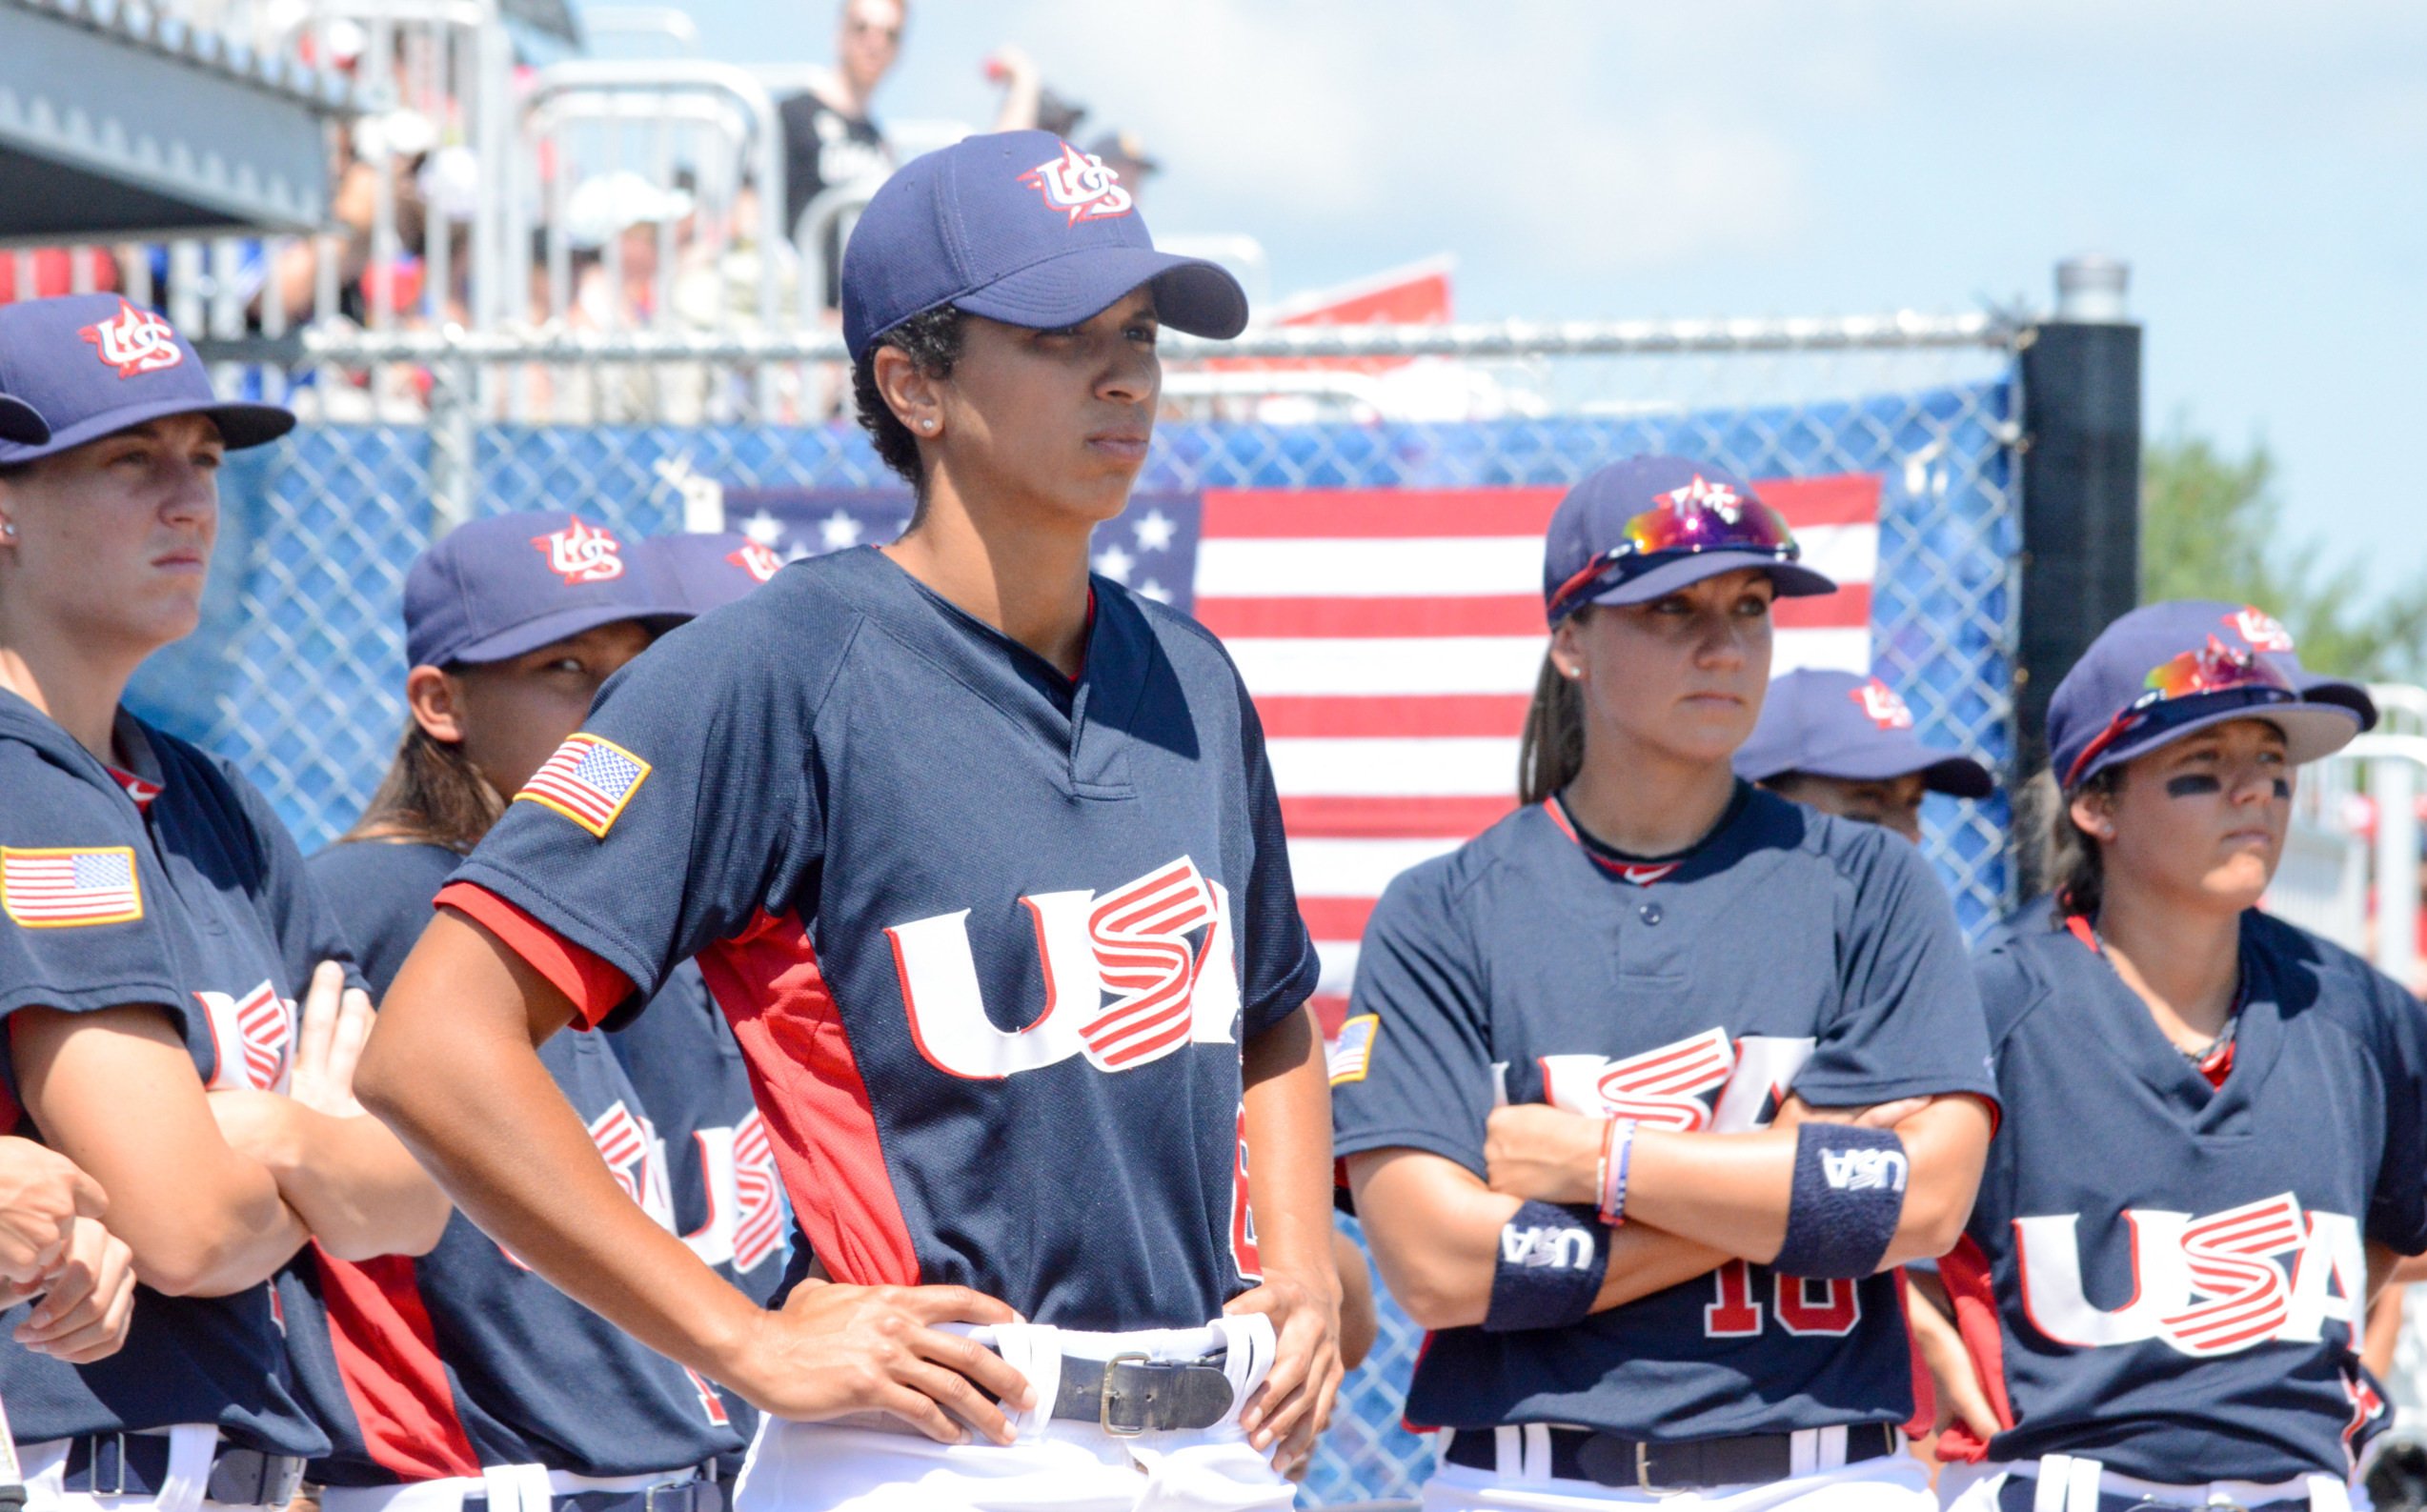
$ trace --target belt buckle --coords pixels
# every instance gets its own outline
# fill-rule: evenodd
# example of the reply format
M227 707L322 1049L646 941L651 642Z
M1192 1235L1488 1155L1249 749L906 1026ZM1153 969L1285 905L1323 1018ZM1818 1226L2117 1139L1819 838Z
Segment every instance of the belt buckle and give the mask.
M1110 1419L1115 1367L1125 1362L1151 1364L1151 1356L1144 1352L1133 1351L1116 1354L1105 1361L1103 1378L1099 1396L1099 1421L1101 1428L1108 1435L1119 1438L1143 1437L1149 1425L1143 1415L1140 1425L1133 1428L1117 1427Z
M671 1482L649 1486L644 1490L643 1512L660 1512L659 1492L682 1492L680 1499L669 1495L665 1503L665 1512L689 1512L691 1482Z
M1634 1460L1637 1488L1647 1494L1659 1495L1666 1494L1666 1487L1654 1484L1648 1478L1648 1451L1651 1445L1648 1441L1637 1441L1634 1446Z

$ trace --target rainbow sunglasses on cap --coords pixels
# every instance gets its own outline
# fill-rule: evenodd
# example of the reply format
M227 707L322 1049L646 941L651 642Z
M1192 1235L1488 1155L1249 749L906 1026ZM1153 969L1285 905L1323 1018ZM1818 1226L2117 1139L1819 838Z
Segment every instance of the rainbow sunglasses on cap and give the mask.
M1783 516L1735 475L1709 464L1677 457L1650 456L1628 459L1590 474L1569 491L1555 513L1546 536L1545 593L1547 617L1554 624L1586 603L1615 604L1648 602L1707 577L1751 567L1769 572L1780 595L1810 595L1835 592L1835 582L1798 562L1802 553Z
M2347 699L2335 696L2345 686L2288 670L2274 644L2253 644L2229 607L2200 600L2146 606L2119 618L2092 644L2051 698L2048 728L2053 766L2068 790L2110 767L2206 726L2244 717L2264 718L2283 732L2291 759L2297 765L2331 753L2357 734L2362 720Z

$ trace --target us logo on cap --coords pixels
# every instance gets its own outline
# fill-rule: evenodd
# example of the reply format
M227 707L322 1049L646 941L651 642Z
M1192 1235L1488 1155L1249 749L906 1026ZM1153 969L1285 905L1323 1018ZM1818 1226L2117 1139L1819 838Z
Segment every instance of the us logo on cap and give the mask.
M1082 220L1115 218L1129 214L1135 205L1132 195L1119 184L1119 174L1092 154L1082 154L1064 142L1061 155L1022 174L1021 181L1038 189L1048 206L1067 212L1067 224L1075 225Z
M1913 727L1914 721L1909 707L1897 693L1873 677L1863 685L1850 691L1848 696L1861 706L1865 715L1881 730L1908 730Z
M2296 651L2295 639L2280 621L2255 606L2245 606L2223 620L2256 651L2282 654Z
M116 315L80 330L84 339L95 345L100 362L116 368L120 379L176 367L183 359L183 353L169 323L152 312L139 310L121 297Z
M620 543L606 529L590 527L576 515L567 529L532 538L532 546L548 555L550 570L559 575L567 585L602 582L619 578L626 569L619 556Z
M781 569L783 562L770 548L754 541L728 554L725 560L746 572L757 581L762 584L770 580Z
M1724 483L1710 484L1697 473L1689 484L1659 495L1669 501L1673 512L1682 514L1695 509L1709 510L1730 525L1738 520L1741 510L1741 498L1732 488Z

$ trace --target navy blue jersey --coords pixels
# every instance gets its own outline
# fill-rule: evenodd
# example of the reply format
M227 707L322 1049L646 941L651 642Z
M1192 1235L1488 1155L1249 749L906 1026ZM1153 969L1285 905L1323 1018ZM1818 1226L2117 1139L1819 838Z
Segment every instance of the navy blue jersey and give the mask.
M131 1004L157 1005L181 1035L204 1085L283 1090L293 1051L296 1002L318 960L351 958L291 839L261 796L229 767L122 713L115 736L124 770L104 765L24 699L0 692L0 1017L32 1005L80 1013ZM271 1286L265 1282L226 1298L169 1298L138 1285L132 1327L119 1354L78 1367L35 1355L8 1340L30 1306L0 1312L0 1397L21 1442L189 1422L217 1422L231 1442L289 1455L320 1453L328 1442L293 1396Z
M1242 1041L1301 1008L1319 965L1295 908L1277 799L1251 703L1218 642L1193 622L1100 577L1079 680L953 607L872 549L800 563L750 596L674 632L610 680L583 728L518 797L447 892L539 965L579 952L569 989L593 1022L657 987L695 955L750 1064L768 1132L801 1229L834 1278L855 1283L962 1283L1001 1299L1038 1321L1097 1330L1199 1323L1249 1282L1234 1229Z
M1639 865L1594 854L1554 804L1525 807L1454 853L1401 874L1375 908L1361 949L1346 1028L1365 1048L1335 1073L1334 1108L1340 1154L1404 1146L1446 1158L1484 1177L1486 1119L1496 1103L1546 1102L1588 1117L1629 1116L1655 1129L1728 1132L1764 1128L1790 1089L1817 1106L1867 1105L1915 1095L1992 1092L1979 1001L1947 897L1916 850L1883 829L1831 818L1741 785L1734 808L1709 837L1683 857ZM1906 1420L1912 1412L1910 1353L1893 1277L1806 1281L1736 1260L1709 1275L1556 1330L1497 1334L1469 1326L1433 1333L1406 1399L1411 1422L1468 1429L1531 1421L1573 1422L1660 1441Z
M281 1277L298 1382L336 1445L312 1471L323 1484L360 1485L477 1474L482 1466L535 1463L598 1477L680 1468L740 1450L743 1441L721 1397L707 1381L652 1351L557 1290L457 1212L432 1254L349 1264L313 1250ZM363 941L373 986L382 992L431 917L432 900L460 858L438 846L368 841L335 845L311 861L351 933ZM674 1223L663 1159L637 1096L599 1032L560 1032L540 1048L540 1057L626 1192L662 1224Z
M2256 911L2242 916L2242 1005L2220 1086L2179 1052L2083 932L2043 911L1978 959L2004 1111L1965 1241L1940 1264L1993 1402L2009 1426L1988 1447L1997 1461L2065 1452L2092 1455L2120 1472L2175 1484L2221 1478L2269 1482L2319 1472L2341 1476L2375 1398L2354 1353L2364 1326L2366 1240L2410 1255L2427 1247L2427 1197L2421 1168L2427 1032L2417 1001L2352 955Z

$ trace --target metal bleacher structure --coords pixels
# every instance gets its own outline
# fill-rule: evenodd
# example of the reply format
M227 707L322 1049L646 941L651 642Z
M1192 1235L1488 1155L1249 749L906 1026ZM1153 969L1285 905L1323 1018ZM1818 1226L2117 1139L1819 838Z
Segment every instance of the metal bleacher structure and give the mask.
M239 761L312 849L349 822L377 777L401 719L395 592L412 554L455 523L496 509L581 508L628 530L723 529L729 489L873 490L890 482L850 423L839 329L822 303L827 248L842 244L879 177L829 188L787 226L779 101L810 84L809 69L704 60L690 14L670 6L591 7L577 18L548 0L0 0L0 171L45 192L0 195L1 297L111 287L162 310L199 343L223 389L289 402L306 420L294 438L230 467L220 564L202 633L146 670L147 711ZM1879 479L1868 641L1874 665L1911 702L1924 736L2008 770L2015 753L2020 411L2016 359L2030 318L1994 312L1810 319L1258 325L1236 343L1166 340L1164 414L1143 490L1544 488L1635 450L1693 450L1760 477L1866 474ZM2370 846L2381 876L2418 852L2412 765L2427 763L2427 694L2388 689L2389 726L2312 781L2278 897L2286 912L2410 975L2417 962L2402 888L2369 931ZM1383 1341L1344 1389L1339 1419L1307 1482L1309 1505L1411 1496L1431 1456L1397 1421L1419 1332L1385 1299ZM2008 805L1931 799L1926 847L1975 933L2015 901ZM1264 308L1272 273L1252 237L1163 238L1234 267ZM959 122L887 121L897 162L967 133ZM2375 799L2372 839L2359 839L2362 791Z

